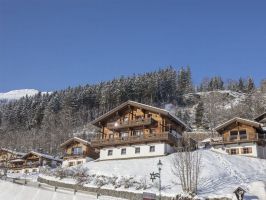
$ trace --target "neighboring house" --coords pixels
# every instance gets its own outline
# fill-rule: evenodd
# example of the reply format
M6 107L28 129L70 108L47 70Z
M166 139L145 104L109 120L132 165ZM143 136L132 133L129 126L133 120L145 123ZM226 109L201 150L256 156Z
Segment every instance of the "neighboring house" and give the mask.
M13 160L20 158L26 154L15 151L4 148L0 148L0 169L5 170L7 170L10 166L10 162Z
M10 161L10 165L9 172L12 173L34 173L39 172L39 168L44 166L48 166L54 168L62 164L62 160L54 157L54 156L49 155L37 152L31 151L20 158Z
M265 133L263 130L262 124L258 122L240 118L234 118L216 127L216 131L222 136L222 140L218 141L212 142L213 148L225 151L229 154L236 155L244 155L262 158L266 158L266 146Z
M100 150L100 160L117 159L121 159L141 157L160 156L169 154L175 152L175 148L184 131L190 129L181 120L166 110L132 101L128 101L113 109L92 122L92 124L100 128L101 130L99 134L91 142L91 146Z
M262 124L264 132L266 132L266 112L262 114L255 118L254 120Z
M74 166L77 165L82 164L90 160L97 159L99 156L99 154L95 152L95 151L91 146L89 142L80 138L76 137L73 137L62 144L60 145L64 150L63 164L61 165L64 167Z

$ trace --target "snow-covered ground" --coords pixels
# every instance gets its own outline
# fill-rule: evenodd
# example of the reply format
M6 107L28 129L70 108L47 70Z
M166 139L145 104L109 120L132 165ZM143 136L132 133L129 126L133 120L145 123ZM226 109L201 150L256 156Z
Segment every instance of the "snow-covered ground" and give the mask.
M202 157L202 167L201 180L199 186L199 197L216 197L223 196L232 197L233 190L240 186L247 190L252 187L249 193L254 196L258 192L253 190L252 183L260 181L266 184L266 160L248 157L227 155L214 152L210 150L200 150ZM149 158L147 159L115 160L111 161L91 162L87 163L86 166L92 174L106 175L108 176L112 175L121 176L130 176L141 179L141 178L145 177L149 179L149 174L154 171L157 171L157 165L159 158ZM162 194L170 196L181 192L181 187L177 184L178 180L173 174L172 169L172 162L174 154L160 158L163 164L162 177L162 184L165 189ZM156 192L157 188L151 188L151 192Z
M0 200L97 200L96 196L84 193L77 192L75 196L73 192L74 191L58 189L55 193L54 188L47 186L42 185L40 188L36 187L20 185L8 182L2 181L0 181ZM97 199L101 200L123 200L121 199L108 197L104 196L101 196Z
M265 190L266 180L266 160L248 157L228 155L210 150L198 150L202 157L202 170L200 178L198 198L207 198L224 197L233 198L233 191L239 186L245 189L247 192L245 199L255 199L266 200L266 194ZM88 173L91 175L103 175L109 177L113 177L115 176L121 179L123 177L132 177L137 181L146 179L148 185L152 186L148 189L144 192L149 192L158 193L158 180L153 183L150 180L150 172L157 172L157 164L160 158L163 164L162 175L162 195L167 196L174 196L182 193L181 187L177 178L173 175L172 168L172 161L176 153L168 156L149 158L122 160L96 161L88 162L82 166L88 168ZM128 191L132 192L141 193L145 190L136 190L134 186L127 188L122 186L115 189L121 191ZM75 184L74 180L70 178L60 180L53 177L45 177L49 179ZM106 184L102 188L114 189L114 185L110 184ZM90 182L84 186L95 187L95 181ZM3 189L0 183L0 192Z

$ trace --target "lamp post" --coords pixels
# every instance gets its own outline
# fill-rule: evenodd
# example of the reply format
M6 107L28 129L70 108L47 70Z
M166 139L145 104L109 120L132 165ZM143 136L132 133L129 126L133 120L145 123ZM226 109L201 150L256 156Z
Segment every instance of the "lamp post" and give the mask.
M161 172L163 164L162 163L160 159L158 163L157 162L158 173L153 172L151 173L150 174L152 182L157 178L159 179L159 200L161 200Z

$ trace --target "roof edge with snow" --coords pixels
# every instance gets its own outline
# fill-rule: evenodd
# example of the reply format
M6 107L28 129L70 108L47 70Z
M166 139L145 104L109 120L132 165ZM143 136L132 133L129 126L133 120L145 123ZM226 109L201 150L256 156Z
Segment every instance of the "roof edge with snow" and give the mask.
M98 123L106 119L111 115L124 108L129 105L141 108L161 114L165 116L167 116L176 122L180 125L182 126L187 130L191 130L184 122L172 114L168 111L164 109L163 109L148 105L133 101L129 100L125 102L111 110L94 120L90 123L96 126L98 126Z
M236 117L232 119L231 119L220 125L215 128L216 131L218 132L222 130L226 127L232 124L233 123L239 122L240 123L246 124L252 126L256 128L261 128L261 124L255 121L250 120L242 118Z

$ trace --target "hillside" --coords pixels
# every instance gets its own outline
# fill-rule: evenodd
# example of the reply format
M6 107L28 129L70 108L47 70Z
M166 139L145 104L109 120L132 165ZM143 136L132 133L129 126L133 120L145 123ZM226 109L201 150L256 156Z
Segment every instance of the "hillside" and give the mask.
M226 155L214 152L210 150L198 150L202 157L202 163L199 186L199 192L198 196L203 198L212 197L225 197L232 198L232 193L239 185L248 191L247 199L265 199L266 195L264 185L266 182L266 160L246 157ZM172 171L172 163L173 157L178 154L173 154L168 156L163 157L136 159L93 162L88 162L82 166L88 169L88 173L94 177L87 186L93 186L93 187L101 181L103 188L114 188L115 183L111 184L106 180L110 180L110 177L117 177L117 181L121 181L123 178L132 178L130 182L138 182L145 179L147 185L152 187L144 191L154 192L158 192L157 180L155 183L151 183L149 174L155 170L156 173L158 160L161 159L163 164L162 175L162 186L163 190L162 194L166 196L173 196L178 193L182 193L181 187L178 180L174 175ZM143 190L136 190L136 187L133 183L127 190L123 185L117 188L117 190L124 190L138 192L143 192ZM75 181L68 178L64 181L76 183ZM96 175L97 179L92 175Z
M253 80L249 78L248 80L231 81L226 83L219 77L213 77L195 87L192 83L192 76L190 68L183 68L176 70L171 67L143 74L117 78L110 81L104 81L97 84L80 86L66 89L45 94L38 93L32 96L28 95L22 98L18 97L26 95L27 91L15 92L12 97L12 93L8 95L4 94L5 98L19 98L19 99L0 105L0 133L1 135L0 146L26 152L32 149L52 154L58 154L58 148L60 144L74 135L79 136L85 139L90 139L97 129L89 125L89 122L128 100L136 101L142 103L170 110L174 114L190 126L196 131L206 131L211 132L219 124L235 116L251 119L265 111L266 99L266 80L259 87L255 87ZM28 94L33 94L38 91L32 91Z

